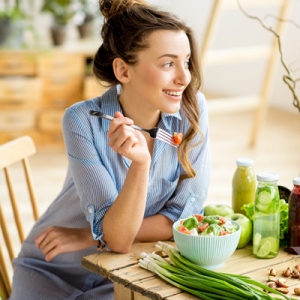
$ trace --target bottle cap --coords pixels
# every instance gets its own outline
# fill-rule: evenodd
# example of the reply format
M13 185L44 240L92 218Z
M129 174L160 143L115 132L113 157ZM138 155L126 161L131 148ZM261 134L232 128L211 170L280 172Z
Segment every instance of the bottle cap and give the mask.
M240 158L236 160L237 167L238 166L244 166L249 167L253 165L253 160L248 158Z
M293 179L293 184L296 185L300 185L300 177L297 177Z
M257 177L257 180L262 181L278 181L279 177L280 176L276 173L270 172L261 172L259 173L258 173L256 177Z

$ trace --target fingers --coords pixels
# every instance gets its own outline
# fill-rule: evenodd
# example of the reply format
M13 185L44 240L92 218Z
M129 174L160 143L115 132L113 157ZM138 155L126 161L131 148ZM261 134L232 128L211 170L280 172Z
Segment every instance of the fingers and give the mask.
M58 244L59 242L57 238L56 227L49 227L37 236L34 241L35 241L36 246L40 249L45 256L45 261L49 261L58 254L59 254Z
M127 127L128 127L131 129L133 129L129 126L133 124L133 120L130 119L123 116L120 112L116 112L114 115L114 119L110 122L110 126L109 128L108 135L112 135L113 134L117 131L120 126L124 125L128 125ZM126 128L125 126L123 127L124 129ZM109 137L110 139L110 136Z
M34 241L36 245L38 248L45 247L45 244L47 244L47 240L46 237L52 229L52 227L49 227L37 236Z
M134 146L138 141L138 139L136 136L135 130L126 125L121 125L118 129L111 137L109 140L109 146L114 150L117 152L120 152L120 148L122 148L122 146L124 151L126 147L127 149Z
M137 143L138 143L138 139L136 133L136 131L129 125L133 125L133 121L131 119L124 117L123 116L120 112L116 112L114 115L114 120L111 122L110 127L108 133L109 142L109 146L115 151L119 153L121 152L119 151L125 152L132 147ZM123 148L122 150L120 149Z

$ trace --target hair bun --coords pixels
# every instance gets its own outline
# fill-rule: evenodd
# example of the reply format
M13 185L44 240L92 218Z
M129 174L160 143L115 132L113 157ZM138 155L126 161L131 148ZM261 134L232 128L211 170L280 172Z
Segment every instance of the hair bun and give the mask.
M145 1L141 0L100 0L99 3L100 11L107 21L108 20L114 16L121 13L135 4L144 6L148 6L148 5Z

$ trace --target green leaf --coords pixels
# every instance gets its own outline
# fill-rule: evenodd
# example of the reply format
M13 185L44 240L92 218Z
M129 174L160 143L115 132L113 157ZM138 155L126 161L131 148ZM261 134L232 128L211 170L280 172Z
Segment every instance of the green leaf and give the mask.
M183 224L188 230L190 230L197 227L198 223L197 219L195 217L191 217L187 219L183 222Z
M205 222L209 224L219 224L220 222L219 218L218 220L219 216L217 215L212 215L210 216L205 216L202 222Z

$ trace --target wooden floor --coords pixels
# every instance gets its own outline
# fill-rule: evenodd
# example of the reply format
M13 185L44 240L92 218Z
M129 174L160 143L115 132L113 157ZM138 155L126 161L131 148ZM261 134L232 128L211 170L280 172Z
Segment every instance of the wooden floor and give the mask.
M249 138L253 117L253 113L244 113L210 115L210 130L212 161L211 183L206 203L225 204L231 204L231 180L236 167L235 160L240 157L248 157L254 159L254 168L256 172L267 171L277 172L279 175L279 184L287 187L291 189L293 178L300 175L300 115L288 113L273 109L268 112L267 118L261 129L256 147L249 147ZM47 148L38 148L37 154L30 159L30 161L40 212L44 212L48 206L54 199L61 189L66 175L67 163L66 155L64 150L51 149ZM17 173L12 175L18 180L18 190L15 194L20 194L24 197L21 181L18 172L18 166L12 169ZM0 174L0 192L1 204L7 193L3 186L4 180L3 174ZM8 205L5 204L5 214L11 216ZM28 221L28 231L33 225ZM24 204L22 210L26 211L26 205Z

